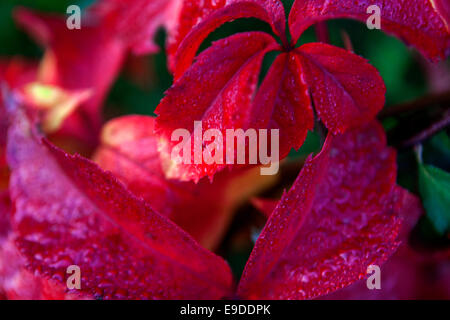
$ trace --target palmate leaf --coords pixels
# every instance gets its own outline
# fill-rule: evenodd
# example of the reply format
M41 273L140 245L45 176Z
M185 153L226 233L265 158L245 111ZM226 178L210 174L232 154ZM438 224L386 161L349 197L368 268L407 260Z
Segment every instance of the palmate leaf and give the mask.
M381 10L381 26L383 30L396 36L417 49L423 54L433 60L444 57L450 53L450 38L449 29L443 17L446 5L445 1L421 0L310 0L296 0L290 13L289 24L294 43L307 28L317 22L330 19L347 18L357 19L365 23L369 17L367 10L370 6L377 5Z
M14 235L21 253L26 259L26 267L44 278L65 283L66 269L69 265L77 265L81 268L83 285L80 292L92 297L110 299L128 298L141 299L151 298L180 299L218 299L230 294L232 280L230 270L223 260L202 248L187 234L166 218L155 212L144 202L133 195L109 173L102 171L97 165L81 157L68 155L37 136L36 131L20 109L13 112L12 119L13 123L9 130L8 145L8 162L11 168L10 195L15 209L12 221Z
M248 107L255 92L258 80L258 75L265 53L276 49L278 45L273 38L262 32L250 32L235 35L229 38L217 42L197 58L197 62L169 90L155 111L158 115L156 129L160 137L160 148L162 152L164 169L168 177L183 180L192 180L196 181L205 176L213 176L216 172L225 168L226 163L220 164L214 163L210 165L204 163L188 165L177 163L172 158L172 148L177 145L179 141L172 141L172 134L176 129L184 128L193 133L195 120L202 120L202 133L209 129L217 129L221 131L224 138L226 129L233 128L251 129L252 115ZM191 143L192 159L194 159L194 134L188 143Z
M8 160L12 170L10 193L14 209L11 232L1 254L13 263L14 268L0 269L0 277L21 279L12 287L6 287L10 297L58 298L80 298L129 299L162 298L216 299L233 296L231 273L227 265L219 258L201 248L184 232L133 195L110 174L103 171L91 162L78 156L68 155L39 138L21 110L13 113L8 142ZM314 160L310 157L293 187L282 199L272 214L255 247L240 283L237 294L241 298L297 299L318 297L344 287L362 278L369 264L382 264L398 245L399 224L398 213L404 206L404 194L395 184L395 153L387 147L382 128L376 122L365 128L351 131L341 136L330 136L323 151ZM80 292L63 290L66 266L73 264L81 266L83 287ZM24 283L33 284L28 290ZM0 283L0 288L5 289L5 283ZM127 139L124 133L118 139ZM21 251L19 255L13 240ZM36 273L30 279L30 271Z
M329 137L322 152L314 158L309 158L290 191L284 195L271 215L258 240L247 264L238 289L238 295L243 298L256 299L307 299L317 297L347 286L365 276L367 267L372 264L382 265L398 246L397 237L400 231L399 214L402 207L404 193L395 185L396 175L395 151L387 147L383 130L378 123L372 123L364 128L350 131L342 136Z
M192 28L181 43L171 65L176 81L157 109L158 116L157 129L163 140L163 152L169 156L174 145L168 142L169 133L176 128L192 129L194 120L209 121L207 128L237 129L240 122L227 122L227 115L232 114L239 119L253 119L243 129L250 127L261 129L280 129L280 158L286 156L292 148L298 148L303 144L306 132L312 128L313 116L311 105L315 106L317 115L333 133L341 133L371 121L384 105L386 88L378 72L363 59L347 51L323 44L308 44L295 49L298 38L305 29L318 21L337 18L355 18L364 21L368 19L367 8L374 3L384 8L382 24L387 32L393 33L413 46L430 58L436 59L445 56L450 46L450 40L441 4L434 6L427 0L415 0L415 7L423 8L418 15L408 2L388 0L371 3L365 0L336 2L318 0L296 1L289 15L289 27L293 39L291 44L287 43L284 30L284 10L280 1L275 0L267 2L239 0L241 1L219 2L213 11L212 1L205 1L188 7L193 10L181 11L179 19ZM239 65L245 66L241 56L246 56L249 44L239 45L236 35L225 39L194 59L202 41L215 29L224 23L241 17L254 17L268 22L281 41L280 47L269 49L282 52L260 88L249 90L253 84L241 84L234 95L228 94L230 102L235 97L236 103L224 103L217 93L229 92L223 77L225 64L218 61L226 61L232 71ZM206 175L211 176L225 166L170 165L165 168L169 177L195 181ZM197 96L190 88L200 83L204 91L209 91L208 83L222 84L222 90L211 90L219 104L213 110L208 101L199 102ZM250 99L241 99L256 90ZM254 36L255 46L262 36ZM260 73L260 68L255 66L254 73ZM239 106L237 116L233 106ZM230 56L230 47L236 52ZM187 27L179 34L186 34ZM215 71L212 78L209 71ZM207 55L215 55L207 60ZM261 55L267 54L263 49ZM170 49L171 55L175 49Z

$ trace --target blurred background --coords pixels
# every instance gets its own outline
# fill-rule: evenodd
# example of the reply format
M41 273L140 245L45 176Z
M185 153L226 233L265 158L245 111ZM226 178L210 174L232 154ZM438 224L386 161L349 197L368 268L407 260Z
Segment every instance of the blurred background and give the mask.
M376 30L370 30L362 23L346 20L335 20L327 23L331 43L341 47L353 48L355 53L364 57L379 70L387 86L387 102L386 107L379 117L388 133L389 144L397 148L399 168L398 181L400 185L418 195L421 187L418 183L423 183L422 188L428 188L432 184L435 189L431 194L438 192L438 198L429 201L441 201L444 205L449 203L449 183L447 174L450 170L450 140L443 116L448 113L450 105L450 60L433 65L395 38ZM105 120L127 114L138 114L151 115L166 91L172 85L172 78L167 69L166 58L164 50L166 35L163 29L157 33L157 42L161 49L157 54L139 57L130 56L108 95L104 108ZM82 9L92 4L96 0L1 0L0 5L0 59L6 59L15 56L38 60L42 57L43 51L27 34L17 27L12 18L12 12L15 7L22 6L39 10L64 14L69 5L78 4ZM218 252L227 258L237 276L241 272L260 229L265 221L259 212L249 204L240 209L222 246ZM322 141L318 133L312 132L309 136L304 146L298 151L292 153L282 170L280 181L275 187L261 196L271 198L279 197L283 189L288 188L295 178L306 155L320 150ZM422 219L415 232L416 242L421 246L436 248L448 247L450 242L448 233L436 232L436 221L429 215ZM242 19L223 26L214 32L203 44L203 48L208 47L211 42L241 31L261 30L271 33L270 27L264 23L254 19ZM436 186L434 181L419 181L418 176L419 169L413 146L420 141L424 147L423 162L439 169L438 176L443 174L441 185ZM313 26L300 39L301 43L316 41L316 33ZM272 53L266 57L261 78L263 78L276 55ZM286 13L292 5L293 0L284 0ZM450 210L448 206L444 213L450 221ZM439 123L439 130L428 130Z

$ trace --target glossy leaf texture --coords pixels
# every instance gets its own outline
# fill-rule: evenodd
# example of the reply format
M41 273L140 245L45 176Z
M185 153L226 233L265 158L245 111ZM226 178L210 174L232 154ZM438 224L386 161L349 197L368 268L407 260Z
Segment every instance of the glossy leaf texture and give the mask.
M209 34L223 24L239 18L257 18L266 22L271 25L273 31L277 35L286 43L285 36L285 14L283 5L280 0L232 0L226 2L220 1L215 3L219 9L212 10L212 1L206 1L198 2L192 7L192 1L185 1L185 6L189 7L187 11L182 10L180 18L180 36L178 42L182 40L181 35L184 37L183 41L177 45L177 40L169 48L169 55L177 53L171 66L175 79L179 79L192 63L197 52L202 42L206 39ZM193 21L197 21L195 27L192 27Z
M0 296L2 295L9 300L61 300L86 299L87 297L81 294L75 293L66 293L66 287L61 283L38 276L26 268L26 261L19 251L16 245L13 233L10 233L7 238L0 240Z
M348 287L326 296L322 299L341 300L409 300L450 299L450 252L440 252L436 253L417 250L407 246L401 246L397 252L381 268L381 276L382 281L380 290L368 290L365 278Z
M21 110L12 111L12 125L9 130L8 145L8 161L12 171L10 186L10 196L15 209L12 221L13 228L21 254L26 258L27 268L42 277L65 284L66 268L71 265L78 265L81 270L81 290L76 291L100 299L218 299L229 295L232 279L229 268L223 260L202 248L187 234L166 218L155 212L144 202L133 195L111 174L103 171L95 164L84 158L67 154L37 136L36 131Z
M178 13L177 23L173 24L171 28L169 28L167 43L167 51L169 67L170 70L174 71L175 67L175 56L180 44L189 32L205 18L217 10L223 8L226 4L227 0L206 0L201 2L193 0L178 0L181 4L181 9Z
M274 129L279 130L279 138L280 144L279 148L280 160L288 155L292 148L299 149L303 144L306 138L308 130L312 130L314 126L314 113L312 109L310 97L303 73L303 69L299 57L293 53L282 53L275 60L257 93L253 101L250 111L252 119L250 127L260 129Z
M175 129L182 128L194 131L194 121L205 120L205 115L198 112L208 108L208 117L215 117L215 128L224 129L278 129L280 137L279 156L281 160L288 155L292 148L298 149L302 146L308 131L314 127L313 103L319 117L330 130L336 134L365 124L371 121L384 106L386 88L382 79L377 70L364 59L348 51L324 44L308 44L298 48L292 48L286 44L283 35L285 30L278 26L285 20L280 16L283 11L278 5L278 1L268 2L268 7L251 4L247 1L238 1L231 3L209 15L189 32L178 49L175 61L175 84L168 92L156 111L159 116L157 129L162 138L161 150L168 158L176 144L170 143L168 137ZM240 94L233 97L229 88L222 88L220 94L227 94L227 104L222 103L223 98L214 100L214 108L206 107L212 103L205 101L200 102L199 93L191 88L201 81L204 91L215 92L209 88L209 80L204 81L203 73L211 70L216 72L214 84L220 84L228 78L222 76L227 65L233 73L237 62L255 52L249 50L250 44L238 44L237 40L240 35L235 35L222 40L203 52L193 61L198 48L206 36L228 19L245 16L250 16L267 21L271 24L275 34L281 37L282 46L274 47L266 50L282 52L276 59L258 90L247 90L257 82L243 79L240 87L249 91L244 95ZM182 166L168 159L165 163L165 172L170 177L186 180L196 180L206 175L211 176L225 166L187 164ZM234 115L236 121L229 121L226 127L222 118L225 113L235 114L234 108L239 110L239 115ZM263 33L249 40L255 49L263 37ZM191 112L188 117L181 115L185 108L178 108L179 105L190 105ZM252 71L255 75L260 72L260 61ZM227 81L226 85L231 87L235 82ZM226 59L227 64L217 63ZM206 130L214 127L209 125Z
M158 136L154 134L155 118L146 116L128 116L115 119L106 124L102 133L101 144L93 159L104 169L110 171L136 195L141 197L157 211L167 216L206 248L211 249L217 248L229 225L236 207L251 196L263 190L274 183L276 176L261 176L258 168L230 172L226 171L217 175L212 183L207 179L202 179L198 184L166 179L163 171L158 149Z
M408 44L413 46L430 59L444 58L450 54L450 36L448 27L441 16L447 6L443 0L337 0L296 0L289 15L289 24L294 43L308 27L320 21L331 19L346 18L356 19L365 23L375 11L368 12L368 8L375 5L380 8L381 28L385 31L394 35L403 40Z
M446 0L431 0L431 2L436 11L439 13L443 20L446 26L448 32L450 32L450 3Z
M237 34L226 39L216 42L208 49L199 55L195 63L167 92L165 96L155 111L158 116L156 130L160 137L160 148L163 158L163 167L168 178L176 178L182 180L192 180L196 181L205 176L211 177L226 166L225 156L221 156L222 160L208 164L202 160L196 160L195 153L195 144L202 143L195 136L194 127L195 121L202 121L202 128L196 128L201 134L210 129L220 130L224 143L227 129L241 129L246 130L251 127L252 115L249 111L252 99L256 90L260 68L265 54L269 51L278 49L278 45L271 36L258 32L250 32ZM187 129L191 134L190 140L183 142L191 144L191 156L184 157L192 163L185 161L175 161L172 156L173 149L179 144L180 140L172 139L172 135L176 129ZM219 141L214 140L213 145L221 147L223 155L227 147ZM238 162L235 157L234 163Z
M17 299L24 300L35 299L33 300L46 299L82 299L82 295L66 295L64 286L40 277L36 276L31 272L25 268L25 260L21 255L15 243L13 234L10 223L12 211L11 204L9 197L9 193L6 191L0 193L0 297L3 296L7 299L13 300Z
M382 283L381 290L368 290L367 285L367 279L362 279L347 287L324 296L319 299L344 300L397 300L434 298L450 297L449 285L450 281L450 266L448 262L449 252L436 253L419 251L413 248L407 243L413 229L417 224L419 218L424 212L420 199L406 191L402 191L402 197L403 201L399 215L402 219L402 228L398 237L402 242L401 246L381 268ZM253 199L253 203L268 219L278 203L278 200L268 199Z
M364 59L346 50L325 44L317 43L302 45L295 51L298 55L303 69L303 74L313 99L315 108L318 116L333 133L344 133L347 129L359 127L371 121L384 106L386 89L384 82L377 70Z
M85 102L69 117L61 131L88 142L95 140L101 125L101 106L109 88L117 75L123 60L127 47L121 42L107 25L95 19L86 19L82 21L82 29L67 29L65 17L36 13L25 8L21 8L15 11L15 19L22 26L46 49L38 77L36 81L44 85L53 85L69 91L92 90L92 96Z
M378 123L374 122L367 126L336 137L330 135L321 153L314 158L309 158L290 191L284 195L275 210L271 215L256 244L245 269L238 290L238 295L243 298L254 299L311 299L345 287L365 276L367 267L372 264L382 265L398 247L397 236L400 230L400 221L398 214L402 204L402 192L396 185L396 159L395 152L386 146L384 131Z
M433 252L422 248L415 248L410 245L408 240L414 227L416 226L419 218L424 212L420 199L404 191L404 203L400 212L403 221L402 228L402 232L398 237L403 241L397 252L381 267L381 273L382 281L380 290L368 290L365 278L348 287L331 294L323 297L323 299L344 300L353 300L357 299L372 300L401 300L424 299L450 299L450 251L446 250Z

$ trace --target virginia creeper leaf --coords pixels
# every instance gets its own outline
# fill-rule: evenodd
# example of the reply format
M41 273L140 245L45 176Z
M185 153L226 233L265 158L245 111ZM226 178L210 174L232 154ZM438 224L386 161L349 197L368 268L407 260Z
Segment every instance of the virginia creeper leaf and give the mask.
M283 4L278 0L233 0L228 2L226 6L222 8L214 10L199 23L187 34L188 28L184 27L181 34L185 36L177 51L169 46L169 54L176 51L176 55L172 67L175 79L179 79L192 63L199 47L209 34L221 25L227 22L240 18L247 18L251 17L260 19L270 24L274 32L283 39L285 38L285 16ZM210 13L208 1L196 4L196 10L206 10L206 13ZM184 26L185 20L192 21L191 13L189 9L185 14L182 10L181 26ZM217 2L218 6L224 5L224 2ZM194 14L195 18L199 14ZM188 27L192 23L187 23ZM190 4L191 1L185 1Z
M402 245L399 249L381 268L381 290L369 290L367 287L367 280L363 279L346 288L324 297L324 299L341 300L409 300L450 299L450 251L440 253L424 252L417 251L411 247Z
M101 125L101 106L108 90L118 72L123 60L126 50L125 46L107 26L89 21L84 24L80 30L68 30L65 18L51 15L38 14L24 8L16 10L15 19L21 25L43 45L46 49L37 81L45 85L57 86L68 91L92 90L91 98L79 107L64 124L62 131L91 143L96 137Z
M6 58L0 60L0 83L9 90L20 90L27 84L35 80L37 72L37 63L19 58ZM0 191L7 188L9 177L9 170L6 161L6 140L8 123L7 118L6 111L4 108L4 100L5 98L3 92L5 90L0 90Z
M368 266L372 264L382 265L398 246L396 240L399 230L398 210L402 200L401 193L395 188L396 172L395 152L387 147L383 130L378 123L372 123L364 128L351 131L341 136L329 136L322 152L314 158L310 157L290 191L284 195L263 230L249 259L238 289L238 295L243 298L258 299L304 299L317 297L347 286L363 277Z
M305 78L312 95L317 113L328 129L335 133L344 133L347 129L357 127L370 121L384 106L386 88L382 79L377 70L364 59L348 51L330 45L319 43L305 44L295 51L299 55L302 65Z
M155 111L158 116L156 129L160 136L160 148L162 152L164 169L168 178L176 178L182 180L193 180L197 181L204 176L212 176L218 171L224 168L226 164L214 163L208 165L205 161L195 161L195 150L194 121L202 121L202 134L209 129L216 129L221 131L223 137L226 137L226 129L240 128L246 130L251 123L250 104L256 89L260 69L263 57L269 51L277 49L278 45L271 36L258 32L250 32L235 35L215 43L198 57L196 62L167 92L165 96ZM191 164L174 160L172 156L173 147L179 145L179 141L171 141L172 134L175 129L186 128L191 134L191 139L186 143L191 143ZM227 150L225 145L222 150Z
M2 192L0 195L0 295L4 295L6 299L14 300L17 299L24 300L32 299L36 300L43 299L69 299L82 298L82 295L65 295L65 288L61 285L43 278L36 276L25 268L25 259L21 256L19 251L15 244L10 222L11 216L11 205L8 192Z
M95 3L92 7L88 9L88 12L101 20L104 25L123 42L125 46L130 48L134 54L148 54L158 51L158 47L153 41L154 36L161 26L165 26L170 30L174 28L178 23L179 10L184 0L154 0L150 1L146 0L102 0Z
M367 287L367 279L361 279L348 287L323 297L324 299L351 300L357 299L372 300L391 300L422 299L428 297L443 297L448 296L448 291L445 287L446 281L450 281L450 264L444 261L448 259L450 251L442 256L414 250L408 243L408 239L419 218L424 213L420 199L403 189L403 202L399 214L403 221L401 234L398 237L403 241L396 253L381 267L381 290L369 290ZM436 275L441 274L441 276L430 276L430 274Z
M256 209L257 208L266 218L270 218L270 216L275 209L279 201L280 200L270 199L258 198L254 198L253 200L252 198L252 203Z
M19 109L12 112L13 123L9 130L8 145L8 161L11 168L10 195L15 208L13 224L20 250L27 260L27 267L45 278L65 282L66 268L70 265L78 265L81 270L82 288L78 291L97 298L110 299L126 298L131 299L159 298L172 299L217 299L228 295L232 280L228 266L222 259L203 249L188 235L164 217L152 210L146 203L132 195L112 174L102 171L97 165L79 156L68 155L37 136L36 132Z
M106 124L102 132L101 145L94 157L95 161L104 169L110 171L127 186L130 191L146 200L155 210L167 216L206 248L215 249L218 245L229 225L235 209L242 201L273 183L275 176L261 176L258 168L230 172L224 171L216 176L213 183L206 179L202 179L198 184L166 179L162 167L157 147L159 137L153 133L156 118L145 116L127 116L115 119Z
M193 0L180 0L181 5L181 9L178 14L177 23L172 26L168 33L167 47L167 51L169 62L169 68L173 71L175 68L175 55L181 43L188 33L205 18L212 13L217 10L224 7L226 3L226 0L206 0L201 2Z
M450 37L449 30L441 16L436 9L436 3L441 8L447 5L441 4L446 1L413 0L326 0L296 0L289 15L289 24L294 43L296 43L301 34L311 25L324 20L342 18L351 18L359 20L365 23L372 14L367 13L369 7L375 5L381 9L380 16L382 29L395 35L409 44L415 47L423 54L431 59L443 58L450 53Z
M9 193L6 191L2 191L4 192L0 192L0 242L6 237L9 232L10 228L10 209L11 203L10 205Z
M431 2L434 8L442 18L446 26L448 32L450 32L450 4L448 1L444 0L431 0Z
M65 293L65 286L61 283L41 277L26 269L26 262L24 258L20 253L14 241L14 236L11 232L6 239L0 241L0 293L3 293L8 300L54 300L77 299L86 299L84 295L76 293Z
M280 158L286 157L292 148L298 149L302 146L306 138L308 130L312 130L314 126L314 116L308 91L302 75L302 70L299 57L291 53L283 53L277 57L270 69L254 100L253 107L251 111L253 124L253 128L266 129L278 129L280 133Z

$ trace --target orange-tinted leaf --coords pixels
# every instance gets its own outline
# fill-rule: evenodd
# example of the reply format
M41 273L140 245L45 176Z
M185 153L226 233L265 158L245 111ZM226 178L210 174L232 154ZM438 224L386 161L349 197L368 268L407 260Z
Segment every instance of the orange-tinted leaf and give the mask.
M104 169L110 171L136 195L141 197L145 200L157 211L167 216L184 230L190 234L206 248L213 249L217 247L228 227L236 206L273 182L276 177L259 175L259 168L229 172L225 171L216 176L213 183L206 179L202 179L198 184L166 179L162 169L161 162L157 149L158 137L153 133L155 118L143 116L128 116L113 120L104 127L101 140L101 145L93 159Z
M267 218L270 218L270 216L275 209L279 201L280 200L268 199L259 198L255 198L253 199L252 200L252 204Z
M76 110L64 124L62 131L89 142L96 138L101 125L101 106L109 88L118 72L123 60L126 48L123 44L110 29L99 21L89 21L83 22L82 28L71 30L66 27L66 21L64 17L34 13L27 9L21 8L16 11L15 17L17 22L21 25L46 48L45 56L41 64L38 80L41 84L57 86L68 91L92 90L92 96Z

